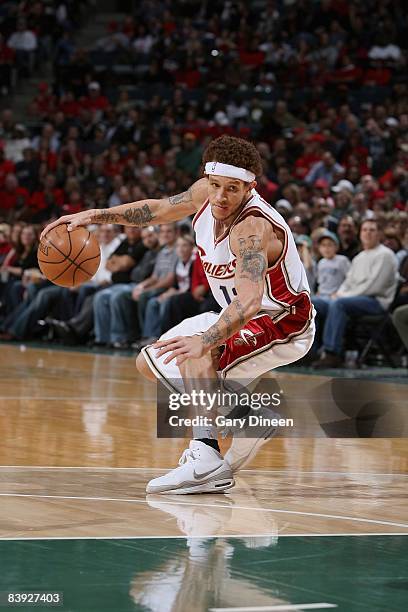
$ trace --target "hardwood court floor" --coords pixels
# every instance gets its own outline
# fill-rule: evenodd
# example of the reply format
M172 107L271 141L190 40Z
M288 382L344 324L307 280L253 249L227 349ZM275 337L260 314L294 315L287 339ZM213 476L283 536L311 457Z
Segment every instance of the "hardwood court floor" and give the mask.
M47 350L1 345L0 424L2 435L0 457L0 538L53 537L119 537L207 535L246 536L317 534L408 534L406 493L408 459L406 439L368 439L285 438L275 439L265 446L249 469L239 473L236 486L228 495L174 496L145 496L146 481L175 465L185 444L185 440L156 440L155 385L141 380L135 372L133 359L119 356ZM289 385L311 383L320 389L324 377L289 375ZM382 382L381 389L390 396L406 394L406 386ZM370 388L376 383L366 383Z
M406 439L326 439L317 421L330 428L338 406L338 380L295 373L275 373L278 385L308 438L277 437L264 447L248 470L239 473L236 486L226 495L171 496L145 496L145 481L175 465L186 441L156 439L155 385L142 381L135 373L133 359L119 356L29 348L2 344L0 348L0 560L0 608L3 602L1 592L39 590L64 592L64 612L244 612L333 609L339 612L399 612L408 609L406 560L408 456ZM395 418L378 420L383 432L404 426L398 414L405 407L407 387L393 382L351 381L349 395L396 406Z

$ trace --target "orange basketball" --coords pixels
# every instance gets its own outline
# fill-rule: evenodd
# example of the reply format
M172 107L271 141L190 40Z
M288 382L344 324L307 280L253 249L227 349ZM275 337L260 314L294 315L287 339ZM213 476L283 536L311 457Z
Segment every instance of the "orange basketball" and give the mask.
M84 227L79 227L68 233L67 224L62 224L52 229L40 242L37 254L39 266L46 278L57 285L65 287L76 287L90 280L98 269L100 262L100 250L98 242L91 232Z

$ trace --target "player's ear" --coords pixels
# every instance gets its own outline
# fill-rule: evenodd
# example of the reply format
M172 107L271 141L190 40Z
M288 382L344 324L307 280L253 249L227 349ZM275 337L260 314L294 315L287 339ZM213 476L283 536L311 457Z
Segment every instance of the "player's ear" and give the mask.
M249 193L252 189L255 189L257 185L257 181L252 181L252 182L248 184L248 189Z

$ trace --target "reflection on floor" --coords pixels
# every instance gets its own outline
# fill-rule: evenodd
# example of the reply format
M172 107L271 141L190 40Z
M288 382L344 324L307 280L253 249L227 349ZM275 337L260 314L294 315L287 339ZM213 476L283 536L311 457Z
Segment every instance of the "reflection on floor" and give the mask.
M283 609L272 607L287 604L315 604L314 608L285 608L290 609L320 609L331 606L340 612L401 612L407 609L407 591L406 538L394 536L272 538L213 538L113 540L83 540L2 542L1 547L2 571L0 577L0 590L12 588L32 588L65 592L64 610L86 612L90 611L109 612L116 611L187 612L192 609L201 612L220 608Z

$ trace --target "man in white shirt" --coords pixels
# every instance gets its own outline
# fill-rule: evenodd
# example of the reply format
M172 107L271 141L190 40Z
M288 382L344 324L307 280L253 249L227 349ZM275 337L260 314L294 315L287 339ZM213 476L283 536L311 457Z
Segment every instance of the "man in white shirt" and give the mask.
M16 52L16 60L19 67L26 71L31 72L34 60L34 52L36 51L38 43L36 34L27 29L24 19L17 22L17 30L8 38L7 45Z
M368 219L362 222L360 230L360 239L363 249L353 260L349 272L336 293L332 295L323 332L323 343L324 355L313 365L318 368L327 368L338 367L342 365L343 336L349 318L354 316L373 315L383 314L393 301L398 281L398 265L394 254L391 250L380 243L380 236L377 221L373 219Z

